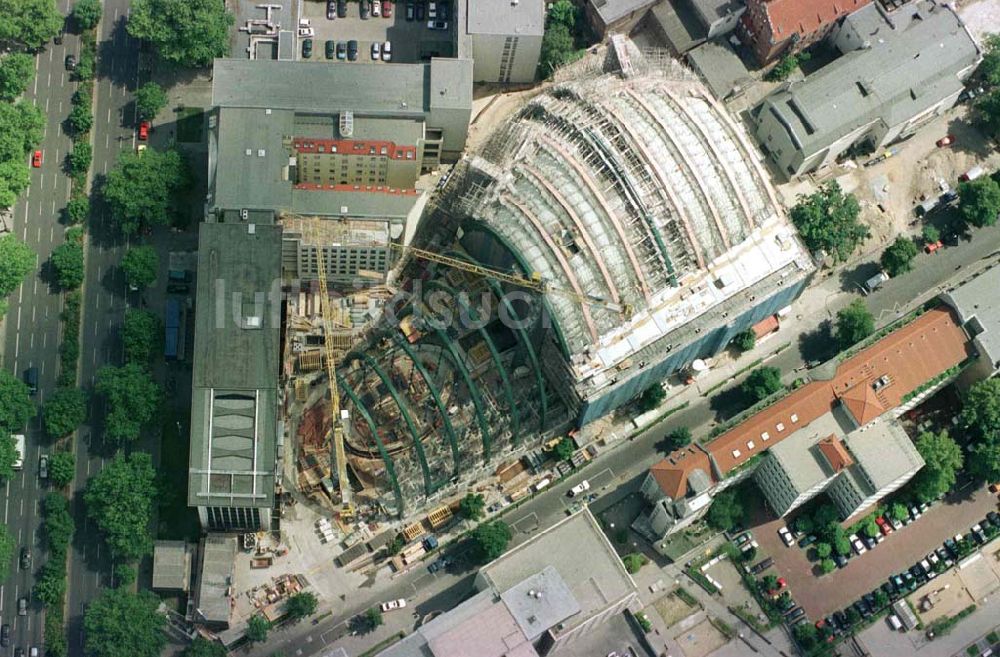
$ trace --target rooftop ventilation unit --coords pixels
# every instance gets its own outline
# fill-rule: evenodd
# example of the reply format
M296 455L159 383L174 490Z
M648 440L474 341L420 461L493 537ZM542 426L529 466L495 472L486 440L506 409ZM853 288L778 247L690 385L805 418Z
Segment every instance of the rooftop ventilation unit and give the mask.
M353 136L354 121L353 112L349 110L341 113L339 119L339 130L342 137L349 137Z

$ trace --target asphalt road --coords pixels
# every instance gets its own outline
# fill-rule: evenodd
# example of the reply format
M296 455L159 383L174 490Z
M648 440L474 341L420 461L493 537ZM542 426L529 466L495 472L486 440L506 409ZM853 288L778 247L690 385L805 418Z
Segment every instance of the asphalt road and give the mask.
M638 489L648 468L663 457L655 445L676 427L689 427L697 435L704 435L717 418L708 398L700 397L686 408L655 424L635 438L601 454L585 469L550 486L547 491L508 513L503 518L514 530L511 548L564 518L571 502L565 493L585 478L601 497L591 507L596 513ZM405 597L417 613L413 616L387 617L393 631L411 631L417 618L433 611L448 610L466 597L471 589L471 570L440 571L432 576L422 567L396 578L391 586L375 594L358 595L350 613L337 617L328 617L314 624L301 624L272 632L267 643L248 651L251 655L264 657L279 649L286 654L315 655L347 632L347 623L352 616L384 600ZM915 262L914 270L899 278L891 280L864 300L881 324L885 324L938 293L941 289L1000 256L1000 227L975 230L957 246L944 249L933 255L921 254ZM861 262L814 284L828 300L824 313L818 313L813 322L818 326L855 297L851 291L857 278L863 281L876 266L873 262ZM805 367L810 341L805 339L795 348L786 349L767 362L789 376ZM358 646L370 647L374 640L358 637Z
M129 0L104 0L98 42L99 64L95 88L94 154L92 171L95 183L113 167L121 151L135 148L135 120L132 96L137 82L139 44L124 32ZM81 386L91 389L98 370L105 364L121 365L123 361L120 333L123 316L127 303L125 282L118 265L127 243L119 237L110 223L107 210L97 201L94 205L89 234L81 332ZM70 655L83 655L82 616L88 602L97 596L101 588L109 585L112 565L94 525L86 517L81 495L89 478L100 471L113 451L101 443L103 412L99 399L92 402L88 422L81 426L76 444L76 475L73 486L74 502L73 509L78 530L70 556L67 614Z
M40 405L54 389L58 368L60 298L41 271L54 248L63 242L64 226L60 220L70 192L70 182L64 171L65 156L71 149L71 140L63 133L62 126L69 113L76 83L70 81L64 65L66 54L79 54L79 38L67 33L61 46L50 42L36 57L35 79L24 98L42 108L46 115L46 125L42 142L43 162L41 169L32 168L30 187L13 209L11 231L38 254L38 267L10 298L3 334L3 367L21 378L28 367L37 367L39 374L39 389L35 400ZM23 596L30 596L36 574L46 559L39 544L40 502L48 490L38 478L39 455L49 451L50 443L42 430L40 417L35 417L26 429L24 468L5 484L2 491L3 522L16 540L15 560L9 577L0 587L0 622L11 625L11 645L0 652L8 656L18 647L40 646L42 642L42 609L39 603L30 604L27 616L17 616L17 600ZM34 558L30 568L22 571L16 561L20 547L28 548ZM68 13L71 0L58 0L60 11Z

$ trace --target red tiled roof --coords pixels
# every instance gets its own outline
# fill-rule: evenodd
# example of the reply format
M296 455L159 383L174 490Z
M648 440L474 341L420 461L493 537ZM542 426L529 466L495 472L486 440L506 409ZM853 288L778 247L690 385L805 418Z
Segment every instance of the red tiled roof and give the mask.
M771 28L771 43L779 43L789 38L794 34L807 35L818 31L842 16L851 13L868 4L870 0L771 0L764 5Z
M778 330L779 328L779 321L776 315L771 315L752 326L752 329L755 335L758 340Z
M720 472L727 473L809 423L832 410L837 401L860 385L870 389L875 381L887 375L889 381L876 392L876 399L883 410L874 415L875 407L869 404L857 419L871 419L900 404L905 396L927 381L962 362L970 353L968 338L949 309L940 307L929 311L840 364L832 380L814 381L798 389L721 435L706 446ZM688 473L696 467L690 453L683 452L657 463L654 476L668 495L673 491L684 491Z
M372 156L378 156L402 160L415 160L417 152L416 146L398 145L391 141L377 140L346 140L311 138L294 138L293 143L294 148L298 153L321 154L332 154Z
M689 447L678 450L665 459L653 465L650 469L652 475L666 495L676 500L685 497L687 490L687 479L694 470L701 469L712 479L712 473L710 460L704 451L696 447Z
M827 461L834 472L839 472L855 462L841 441L835 435L831 435L821 440L818 444L819 449Z
M863 426L880 416L886 410L882 405L873 386L866 383L857 383L840 396L841 403L847 408L857 424Z

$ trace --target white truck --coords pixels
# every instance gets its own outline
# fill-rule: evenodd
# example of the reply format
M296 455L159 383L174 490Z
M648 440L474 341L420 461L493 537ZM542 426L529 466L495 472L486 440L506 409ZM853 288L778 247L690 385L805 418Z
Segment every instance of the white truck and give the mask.
M14 470L21 470L23 466L25 450L25 436L22 434L13 435L16 454L14 462L12 466Z

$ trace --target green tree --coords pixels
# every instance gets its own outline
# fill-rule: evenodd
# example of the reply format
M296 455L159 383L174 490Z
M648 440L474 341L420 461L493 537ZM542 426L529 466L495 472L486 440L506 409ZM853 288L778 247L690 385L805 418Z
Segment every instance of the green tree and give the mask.
M102 9L100 0L76 0L72 10L72 16L79 26L84 29L93 29L98 23L102 15Z
M43 504L43 512L44 520L43 527L46 543L56 559L64 559L75 530L75 525L69 509L69 500L61 494L53 492L46 495Z
M0 581L6 580L9 574L13 558L16 541L15 537L10 533L5 525L0 524Z
M49 435L56 438L64 436L75 430L86 418L87 408L87 399L84 391L77 388L63 388L57 388L55 392L46 399L43 409L43 414L46 430Z
M93 49L85 45L81 50L79 60L72 76L77 80L83 82L89 81L94 78L96 67L96 54Z
M793 54L787 54L780 59L778 63L774 66L764 75L764 80L772 82L778 82L787 79L798 67L800 63L800 56Z
M861 615L859 611L852 605L847 607L845 611L849 625L854 625L861 621Z
M781 373L778 368L767 366L763 366L752 371L742 383L740 388L743 393L753 404L766 398L782 389L783 385L781 381Z
M31 398L28 387L22 381L6 370L0 370L0 434L9 433L20 433L31 417L35 416L36 410ZM0 475L2 475L2 466L0 466Z
M49 465L49 475L54 485L58 488L62 488L68 485L72 481L75 471L75 458L72 451L59 451L51 454Z
M806 622L794 626L792 632L797 643L807 652L818 644L818 630L812 623Z
M13 52L0 58L0 100L9 102L14 100L24 92L34 79L35 71L34 59L29 54Z
M121 265L127 283L140 289L148 287L155 281L159 267L159 260L157 252L153 247L146 245L140 245L129 249L122 258Z
M995 141L1000 139L1000 88L995 88L977 99L974 106L976 122L986 135Z
M959 211L966 222L977 227L993 226L997 220L997 216L1000 211L1000 185L990 177L984 176L971 181L960 183L958 187L959 199Z
M549 5L547 19L549 25L559 24L564 26L571 30L575 29L580 19L581 13L580 8L570 0L556 0Z
M129 587L136 581L137 575L136 569L132 564L126 563L119 563L114 566L113 573L113 585L118 588Z
M383 624L384 620L381 611L378 607L371 607L364 613L363 622L370 630L374 630Z
M127 309L124 316L123 333L123 339L126 363L147 364L155 353L160 349L162 334L162 328L160 320L155 314L147 310L137 309Z
M544 31L538 65L539 77L547 78L558 68L572 61L578 56L573 37L568 27L561 23L551 23Z
M829 543L821 542L815 545L817 555L819 558L824 559L830 556L832 552L832 547Z
M843 528L838 525L835 531L835 535L832 543L834 550L838 555L846 557L852 553L850 542L843 529Z
M988 34L982 39L983 49L983 58L979 66L978 72L988 84L995 87L1000 85L1000 35L996 34Z
M1000 438L1000 378L991 378L975 383L969 390L962 401L962 410L960 416L960 422L973 442L994 441Z
M53 607L61 604L66 591L66 574L65 561L48 560L42 567L34 588L34 595L49 607Z
M875 329L874 318L861 299L856 299L846 307L837 312L834 338L841 349L846 349L850 347L871 335Z
M84 495L88 515L96 524L102 533L114 559L129 562L135 561L152 552L152 539L149 529L154 501L157 495L156 474L150 455L143 452L135 452L127 456L118 455L88 482Z
M90 208L90 200L88 196L84 194L76 194L68 201L66 210L69 223L74 225L84 223L89 216Z
M666 451L669 452L685 447L691 443L692 437L691 431L686 427L679 427L674 429L665 436L666 447Z
M912 270L912 262L919 252L917 247L913 240L906 237L900 236L890 245L884 250L879 261L884 269L892 278Z
M994 482L1000 480L1000 443L993 441L973 445L970 451L969 470L972 474L984 480Z
M902 522L909 519L909 513L906 506L901 503L897 502L892 504L889 513L890 517L898 522Z
M160 85L154 82L148 82L136 91L135 98L137 113L141 120L151 120L155 118L159 111L167 105L168 99L167 94Z
M875 605L877 609L881 609L889 605L889 597L887 593L881 589L874 590L874 597Z
M648 412L658 407L666 399L666 392L661 383L658 382L650 386L643 391L638 398L637 404L640 412Z
M870 538L876 538L880 533L879 528L872 515L865 518L861 531Z
M159 387L153 381L149 373L141 364L129 363L120 368L105 366L98 371L95 389L99 394L104 395L107 401L106 436L119 443L130 442L138 438L142 426L152 420L159 405L161 394Z
M828 574L832 572L836 569L836 564L834 560L830 558L825 558L820 561L820 569L823 574Z
M56 0L0 0L0 42L17 45L29 50L38 49L51 39L62 29L63 17L56 5Z
M121 154L116 165L107 175L103 190L104 197L108 203L113 218L124 235L131 235L150 227L167 224L178 194L189 185L189 173L184 159L177 150L160 151L149 149L142 154L130 151Z
M30 173L26 163L22 161L0 160L0 208L8 208L14 204L21 193L27 188L30 181Z
M41 108L29 102L23 100L17 103L0 103L0 160L15 159L27 169L27 163L21 160L41 141L45 126L46 118Z
M734 336L731 342L735 348L741 352L746 352L752 350L756 344L756 335L753 329L747 329Z
M479 524L471 534L473 560L481 564L486 564L499 556L506 550L508 543L512 536L512 532L507 524L499 520Z
M91 166L93 152L91 144L86 141L75 141L72 150L67 157L70 172L72 176L85 176Z
M271 628L271 624L263 615L255 615L248 620L247 624L247 628L245 633L246 639L252 643L262 643L266 641L269 632Z
M286 612L292 620L303 619L314 614L318 605L318 598L311 592L301 592L290 596L286 603Z
M924 242L930 244L935 243L940 240L940 230L933 225L929 224L922 227L922 238Z
M766 575L760 579L759 590L765 593L770 593L777 590L779 585L777 576L773 575Z
M162 60L183 67L209 67L214 59L227 56L229 52L229 30L234 22L233 15L225 9L225 4L214 0L133 0L127 27L130 36L149 42Z
M201 636L197 636L193 642L187 647L183 653L183 657L227 657L228 653L225 648L221 643L209 640Z
M484 515L485 500L483 495L470 492L460 501L460 512L463 517L470 520L477 520Z
M644 555L637 553L631 553L625 555L622 559L623 564L628 573L633 574L637 573L648 561Z
M713 528L720 531L729 531L742 522L744 515L744 508L741 501L737 496L736 491L730 488L716 495L712 502L706 515L706 522Z
M826 182L817 192L807 196L800 196L797 203L790 212L790 216L807 247L813 251L823 251L838 261L846 261L861 241L869 236L869 230L858 221L860 206L853 194L844 194L837 181Z
M51 262L56 274L56 279L61 288L65 290L72 290L78 288L82 284L85 274L83 245L75 241L67 241L55 248L51 255Z
M124 654L133 657L157 657L166 644L166 636L164 632L166 617L157 611L161 600L149 591L134 593L123 588L103 589L100 595L87 606L84 616L85 650L90 657L119 657Z
M89 106L75 104L72 107L68 117L68 121L73 134L78 136L86 134L92 128L94 119L93 115Z
M911 484L913 493L922 501L929 501L948 491L955 483L957 471L963 466L963 457L961 449L945 430L937 434L929 432L922 433L916 440L916 448L925 461L925 466L918 471Z
M557 459L563 461L569 460L571 458L576 447L572 439L568 437L563 437L555 446L554 451Z
M30 247L19 240L11 233L0 236L0 297L5 297L14 291L29 273L34 269L37 257Z

